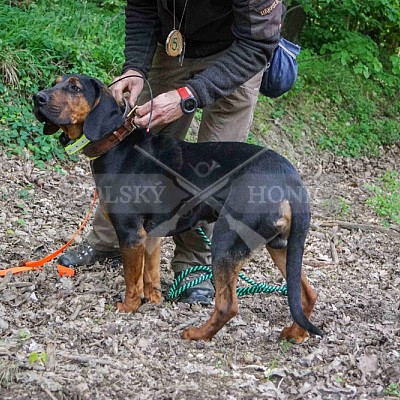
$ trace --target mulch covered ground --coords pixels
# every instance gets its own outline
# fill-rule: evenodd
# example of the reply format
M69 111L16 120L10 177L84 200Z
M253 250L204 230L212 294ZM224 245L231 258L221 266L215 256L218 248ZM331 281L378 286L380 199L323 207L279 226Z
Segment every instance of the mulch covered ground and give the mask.
M113 305L124 291L121 265L116 262L79 269L74 278L60 278L51 262L44 270L0 278L0 399L239 399L269 398L286 399L347 399L396 398L395 384L400 384L400 230L383 228L374 212L364 204L370 194L364 185L389 170L399 170L400 146L393 146L374 159L345 159L327 155L299 155L297 162L312 197L313 223L306 246L304 268L319 296L312 320L327 333L322 340L312 337L304 345L287 345L278 341L280 330L291 322L285 296L260 294L240 299L240 313L210 342L189 342L179 339L184 327L203 323L211 312L209 308L164 302L161 306L146 304L134 315L117 314ZM0 160L0 269L14 265L24 258L37 259L60 247L72 234L84 216L90 203L93 187L86 160L65 166L67 174L38 170L30 161L3 153ZM264 251L259 251L246 266L244 272L257 281L281 283L282 279ZM173 248L170 239L164 239L162 259L162 276L164 296L173 279L169 264Z

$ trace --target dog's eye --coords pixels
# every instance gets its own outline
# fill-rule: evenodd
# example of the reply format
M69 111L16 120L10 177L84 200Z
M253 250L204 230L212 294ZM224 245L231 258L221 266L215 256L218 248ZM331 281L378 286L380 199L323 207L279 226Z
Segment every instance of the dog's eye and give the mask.
M70 88L73 92L81 92L82 90L81 88L74 84L72 84L71 83Z

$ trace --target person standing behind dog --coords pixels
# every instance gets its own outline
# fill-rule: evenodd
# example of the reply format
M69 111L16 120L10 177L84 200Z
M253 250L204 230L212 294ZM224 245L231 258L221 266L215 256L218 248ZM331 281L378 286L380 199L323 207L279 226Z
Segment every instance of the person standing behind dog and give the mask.
M280 0L128 0L126 10L125 61L121 76L115 79L111 92L121 105L126 94L131 107L140 104L136 111L135 124L147 127L152 110L151 128L153 133L164 134L184 141L197 107L203 110L198 133L198 141L245 141L251 124L264 68L270 60L279 41L283 6ZM118 241L113 227L98 208L93 223L93 229L82 243L59 258L59 264L76 266L92 264L98 261L119 256ZM211 264L210 251L196 232L190 231L174 237L176 247L171 264L176 276L189 266ZM182 302L209 304L214 296L214 291L210 281L206 281L185 291L180 298ZM154 96L152 108L149 92L141 77L129 77L129 75L141 75L149 80ZM193 272L181 284L198 277ZM206 226L204 230L210 238L212 226Z

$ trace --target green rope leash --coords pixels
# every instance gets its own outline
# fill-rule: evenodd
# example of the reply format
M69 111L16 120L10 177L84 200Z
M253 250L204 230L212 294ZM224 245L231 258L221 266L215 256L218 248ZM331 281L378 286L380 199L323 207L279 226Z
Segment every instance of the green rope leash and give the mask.
M206 245L210 247L211 248L212 243L205 233L201 227L197 227L199 228L196 228L197 233L201 236Z
M168 292L168 296L171 300L175 299L181 295L185 290L193 287L206 280L211 279L214 286L212 275L212 271L210 266L202 265L197 266L193 266L188 268L179 274L173 283ZM193 280L179 287L179 285L187 276L194 272L206 272L194 280Z
M173 300L177 298L186 290L193 287L206 280L211 279L212 284L214 285L211 266L206 265L199 265L190 267L180 273L173 283L168 292L169 299ZM237 288L236 293L239 298L249 294L262 293L270 294L275 292L287 296L287 285L271 285L264 283L258 283L247 277L244 273L239 273L239 277L250 285L247 287ZM195 272L204 272L201 276L179 287L180 283L190 274ZM211 247L211 242L204 232L201 228L197 228L196 230L200 235L208 246Z

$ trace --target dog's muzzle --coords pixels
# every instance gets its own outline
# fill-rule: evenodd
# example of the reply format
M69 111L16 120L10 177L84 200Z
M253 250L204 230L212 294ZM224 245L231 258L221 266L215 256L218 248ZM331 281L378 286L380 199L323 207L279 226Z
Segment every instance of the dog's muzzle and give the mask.
M33 96L33 112L38 121L44 123L43 133L46 135L50 135L53 134L59 130L59 126L50 120L45 114L44 110L50 99L48 95L42 91Z
M34 105L33 110L34 114L40 123L41 122L51 122L44 115L41 111L41 107L48 103L49 99L48 95L42 91L34 95L33 96L33 101Z

